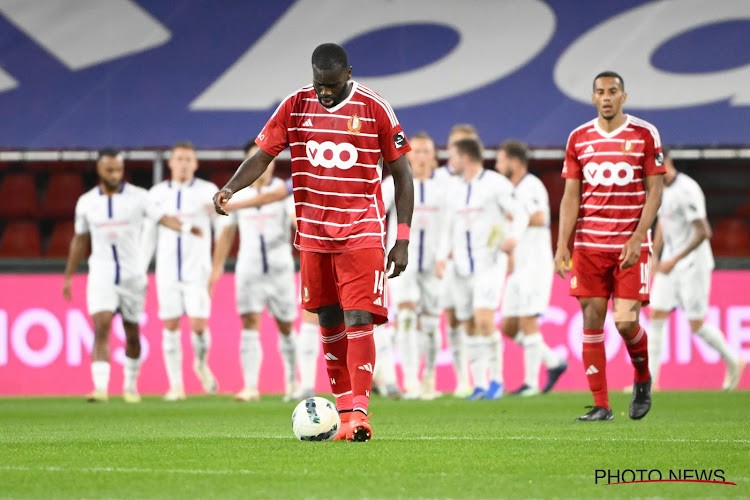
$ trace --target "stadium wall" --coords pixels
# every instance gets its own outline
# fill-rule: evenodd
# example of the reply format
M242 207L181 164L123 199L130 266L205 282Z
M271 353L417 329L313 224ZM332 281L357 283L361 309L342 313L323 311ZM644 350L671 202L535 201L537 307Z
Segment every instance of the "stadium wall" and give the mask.
M93 328L86 310L85 293L86 275L76 275L73 282L73 300L70 304L61 300L62 274L9 274L3 276L3 285L0 289L0 395L63 395L84 394L91 390L90 354L93 343ZM690 332L686 318L678 311L670 319L660 383L663 389L715 389L721 387L725 368L716 353ZM238 350L240 322L235 310L234 280L232 274L225 274L217 284L214 292L210 325L213 341L210 362L219 381L221 392L232 392L242 388ZM542 329L549 345L569 362L570 368L557 385L560 390L585 390L587 385L580 359L582 320L579 306L567 293L567 283L555 278L551 304L542 320ZM721 328L727 335L729 344L740 352L746 361L750 361L750 295L741 292L750 280L750 271L715 271L707 321ZM161 353L161 322L158 318L154 278L151 274L145 311L141 321L143 344L143 365L138 387L144 393L163 393L168 389ZM264 315L261 332L264 354L260 390L264 393L283 392L282 365L277 349L277 331L272 319ZM610 316L605 327L609 386L614 390L632 384L632 366ZM111 353L113 366L110 390L116 394L121 391L124 350L124 333L119 318L114 326ZM505 375L507 387L520 385L522 378L522 353L519 347L506 340ZM444 339L437 376L438 390L451 392L455 383L450 358ZM200 392L200 385L191 368L192 356L187 324L183 324L184 371L187 392ZM318 365L318 392L329 392L322 356ZM750 389L750 377L745 376L740 388ZM642 314L642 324L647 325L647 314Z

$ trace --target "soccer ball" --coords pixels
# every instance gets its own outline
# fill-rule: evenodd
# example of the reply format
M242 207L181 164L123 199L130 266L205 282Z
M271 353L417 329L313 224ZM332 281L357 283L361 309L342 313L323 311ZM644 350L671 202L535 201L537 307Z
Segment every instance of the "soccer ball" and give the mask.
M295 408L292 415L292 426L294 434L299 440L306 441L321 441L330 440L334 438L341 424L340 418L335 405L326 399L321 397L311 397L300 402Z

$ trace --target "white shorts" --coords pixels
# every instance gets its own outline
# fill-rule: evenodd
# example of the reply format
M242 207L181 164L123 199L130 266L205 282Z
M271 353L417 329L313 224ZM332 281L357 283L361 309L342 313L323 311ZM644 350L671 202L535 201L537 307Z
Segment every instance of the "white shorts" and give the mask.
M452 288L452 296L454 303L456 320L466 321L474 317L474 309L485 309L496 310L500 304L506 276L507 262L504 260L482 271L478 271L469 276L461 276L454 273Z
M123 281L119 284L98 282L89 278L87 284L87 305L90 316L103 311L120 312L123 321L130 323L139 323L144 307L147 282L145 278Z
M278 273L262 275L252 275L241 273L235 274L237 309L240 315L251 313L262 313L266 305L271 315L279 321L290 322L296 318L297 312L297 297L293 270Z
M441 282L434 273L430 271L424 272L408 272L408 271L394 279L387 280L388 282L392 296L392 303L397 304L405 302L412 302L417 304L417 311L432 315L439 315L441 310L439 301L440 297L440 286Z
M452 259L447 259L443 279L439 281L439 306L443 309L454 309L455 306L452 292L455 273L455 266Z
M207 283L189 283L177 281L161 281L157 279L157 294L159 305L159 317L163 320L179 318L186 314L189 318L199 318L204 319L208 318L210 314L211 304Z
M652 310L670 311L677 307L683 308L689 320L701 320L705 319L708 307L710 291L712 269L706 265L695 263L683 269L676 268L668 275L661 273L656 273L652 285L650 297L650 306Z
M545 269L541 265L539 269L528 268L521 270L514 271L508 278L502 301L502 317L525 317L538 316L545 313L549 304L551 293L554 270L550 267Z

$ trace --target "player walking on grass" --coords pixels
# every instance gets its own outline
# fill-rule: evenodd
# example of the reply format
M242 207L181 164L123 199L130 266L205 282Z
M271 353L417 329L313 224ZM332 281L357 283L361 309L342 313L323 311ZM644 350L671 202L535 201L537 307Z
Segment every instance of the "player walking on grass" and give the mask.
M390 277L399 276L407 266L409 229L413 207L413 182L405 155L411 149L391 106L375 92L351 79L351 69L345 49L329 42L317 47L312 54L313 84L295 91L282 102L256 139L260 149L242 163L232 179L213 197L217 212L226 215L223 206L235 192L253 183L277 155L287 147L291 149L295 207L298 227L294 243L300 250L302 308L317 311L330 383L343 421L336 439L367 441L373 436L367 413L375 358L373 325L387 322L386 271L394 267ZM382 157L395 181L399 236L386 262L384 252L384 209L380 186L381 172L377 162Z
M625 343L635 369L633 393L629 413L631 419L640 419L647 414L651 406L651 378L648 365L648 341L646 332L639 323L640 308L649 302L651 236L650 231L661 202L664 169L660 137L656 128L648 122L623 113L622 107L627 97L622 76L607 70L594 78L592 100L598 111L598 117L576 128L569 136L562 175L566 180L560 211L560 227L555 258L555 270L561 277L566 278L566 265L570 259L568 239L575 228L575 233L570 294L578 298L583 314L583 362L595 406L578 421L612 420L613 414L609 405L606 376L606 360L603 329L609 297L613 296L613 315L616 326Z
M208 357L211 339L207 323L211 306L208 285L211 268L211 245L212 213L211 206L205 202L217 188L215 184L195 177L198 162L194 145L189 142L180 142L173 146L168 164L171 174L170 180L162 181L151 188L149 192L150 203L163 213L172 215L184 223L184 231L176 233L163 226L158 228L147 224L144 231L144 250L147 256L144 260L149 261L156 245L156 279L160 318L164 323L162 342L163 355L170 388L163 398L168 401L185 400L182 367L182 350L180 321L183 315L187 315L190 325L194 359L193 368L205 391L210 394L217 393L217 383L208 365ZM207 237L199 238L189 232L194 226Z
M521 236L512 254L512 264L502 300L502 332L523 347L525 376L523 385L511 393L516 395L532 396L540 393L538 378L542 360L547 367L547 381L541 392L549 392L567 367L567 363L556 356L545 342L540 331L538 317L545 313L549 304L554 268L551 241L549 196L543 183L535 176L528 172L528 147L519 141L509 140L500 145L496 160L496 170L510 179L514 187L513 196L529 217L529 224Z
M139 322L144 304L147 282L141 251L142 228L145 217L150 217L177 235L184 229L180 221L149 206L147 190L123 181L124 165L121 156L111 148L100 151L97 166L99 185L80 197L75 208L75 235L72 239L64 277L63 296L66 300L71 301L71 278L91 243L91 254L88 260L87 305L94 324L95 335L92 356L91 372L95 389L87 398L93 402L107 402L110 371L109 335L114 314L120 312L126 337L123 395L126 402L134 403L140 401L136 383L140 367L140 355ZM199 229L187 227L197 237L202 235Z
M731 391L737 387L746 363L739 355L730 348L723 333L715 327L705 323L709 300L711 281L711 273L714 267L714 260L709 242L712 233L706 214L705 197L698 183L683 173L677 171L670 156L665 152L664 159L666 170L662 204L659 212L654 247L654 268L656 272L652 286L652 298L650 310L649 364L654 386L658 380L665 323L672 309L679 306L686 312L692 332L718 351L726 364L726 375L722 389ZM661 261L657 260L661 252Z

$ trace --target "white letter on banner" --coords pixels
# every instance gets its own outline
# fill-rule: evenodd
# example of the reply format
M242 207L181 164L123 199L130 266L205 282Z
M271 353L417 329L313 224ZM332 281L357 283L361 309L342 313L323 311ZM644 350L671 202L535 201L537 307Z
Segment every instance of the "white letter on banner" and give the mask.
M190 104L191 110L267 110L282 100L293 90L311 82L311 52L317 44L334 41L341 44L373 31L402 25L431 23L451 27L460 33L458 45L441 59L422 67L388 76L363 78L362 82L384 96L393 107L414 106L452 97L474 90L511 74L536 56L547 44L554 32L556 20L553 10L540 0L506 0L502 2L473 2L465 8L458 8L454 2L422 0L395 3L390 0L350 0L342 10L338 1L324 0L316 2L297 2L242 56L222 75ZM398 57L398 54L378 54L375 48L373 57ZM367 64L367 60L353 62L355 79L357 64ZM414 47L402 47L405 53L413 51ZM336 10L335 21L329 16Z
M92 352L94 340L94 332L83 312L78 309L72 309L67 311L66 320L66 356L67 364L71 366L79 366L82 362L82 354L84 350L89 353Z
M25 311L17 317L12 327L11 340L13 350L20 360L25 364L32 367L41 367L49 365L58 357L62 349L63 341L63 334L61 325L53 313L45 309L33 308ZM35 350L28 345L28 332L35 324L43 327L46 332L46 343L40 350Z
M651 62L654 52L667 41L694 29L717 23L750 19L750 3L746 0L726 0L711 2L703 0L664 0L645 4L615 16L588 31L567 48L558 60L554 72L555 83L569 98L585 103L591 103L592 84L594 76L603 70L615 70L625 79L628 96L626 108L665 109L701 105L728 99L735 106L750 106L750 64L727 70L698 74L681 74L657 69ZM746 50L744 46L736 50Z
M729 345L739 353L740 357L746 361L750 361L750 306L732 306L728 308L726 315L726 331Z

